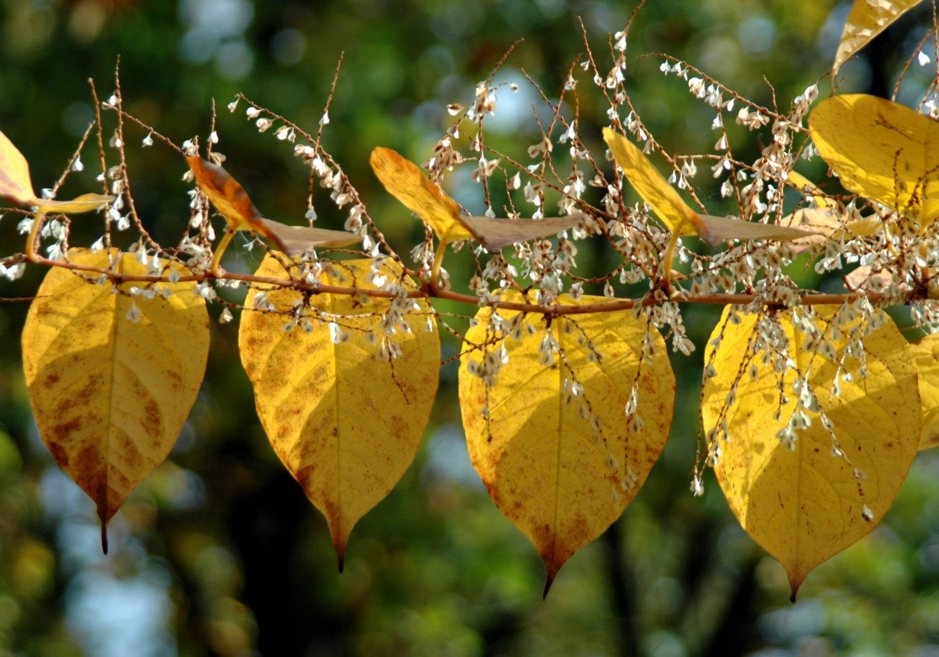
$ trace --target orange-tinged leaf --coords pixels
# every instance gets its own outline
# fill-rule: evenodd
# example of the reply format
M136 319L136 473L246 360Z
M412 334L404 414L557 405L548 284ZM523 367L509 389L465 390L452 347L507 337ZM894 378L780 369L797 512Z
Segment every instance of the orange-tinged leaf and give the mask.
M32 205L36 199L32 185L27 161L23 155L2 131L0 131L0 197L7 198L20 205Z
M424 174L418 166L390 148L378 147L371 152L370 163L375 174L389 193L428 224L443 243L475 238L460 219L462 211L459 205Z
M920 449L924 449L939 446L939 334L931 334L911 346L918 370L919 378L919 390L922 404L923 422Z
M666 180L642 152L624 136L608 128L603 129L604 138L615 160L632 186L672 233L678 235L697 235L714 246L726 240L750 240L754 239L791 240L806 237L812 233L797 229L783 226L750 222L732 218L698 214L687 205L678 193Z
M376 147L370 157L371 166L386 190L429 225L440 240L446 242L471 239L479 242L489 251L495 252L510 244L552 236L569 229L585 221L586 215L578 212L567 216L525 220L512 220L466 215L457 203L426 176L417 165L408 160L392 149Z
M548 586L568 558L609 528L635 496L658 457L668 435L673 409L675 382L661 335L628 311L554 317L547 328L541 316L520 317L518 312L498 310L500 330L492 329L492 309L482 307L464 338L459 377L461 413L471 459L499 510L533 542L546 566ZM555 341L559 352L548 366L543 363L542 345ZM629 406L635 383L639 428L623 411ZM584 297L577 301L563 297L564 304L598 303L604 299ZM645 338L654 351L643 364L639 364ZM499 370L490 387L480 375L493 376ZM524 330L524 322L538 329L533 335Z
M321 320L295 314L304 296L288 289L266 291L267 301L282 312L245 311L242 316L239 340L242 363L254 387L257 412L276 454L303 488L311 502L326 516L341 565L350 534L356 522L388 494L410 465L419 446L435 396L440 364L439 339L430 307L423 301L395 301L410 329L397 325L393 334L382 325L393 302L387 298L319 294L309 298L310 304L326 316ZM327 264L319 279L322 283L372 289L372 260L346 260ZM260 276L287 277L277 259L267 256L256 273ZM392 282L400 279L400 269L387 260L378 274ZM384 356L390 346L402 351L393 361ZM245 306L252 308L259 293L253 289ZM284 326L293 320L298 324L288 331Z
M855 0L847 18L846 22L836 54L833 66L833 75L837 73L843 63L849 59L908 10L920 2L920 0Z
M267 229L279 239L287 254L292 256L300 254L312 247L342 247L362 242L362 236L350 232L305 226L293 226L267 219L261 219Z
M260 212L253 203L245 190L229 172L221 166L194 155L185 157L198 185L201 190L227 222L230 231L253 231L267 239L279 250L286 253L288 249L274 232L269 229Z
M907 342L887 316L876 310L881 326L864 337L857 320L839 322L837 338L830 329L836 310L818 308L815 324L831 348L811 350L807 345L815 341L794 326L791 311L779 311L776 325L728 306L706 349L705 362L711 362L717 374L704 380L701 409L705 435L720 435L719 427L726 423L727 437L716 437L719 454L714 470L729 505L745 530L785 567L794 595L811 569L868 534L884 516L905 478L918 449L921 423L920 401L913 361ZM860 371L858 359L845 355L850 339L863 340L866 376ZM752 347L757 339L774 341L775 350L767 361ZM793 420L800 421L798 409L811 424L792 433L783 431ZM841 394L831 392L837 375ZM730 320L729 313L736 312L739 323ZM797 389L796 378L809 384ZM719 338L719 349L715 355L713 341ZM735 400L728 408L727 401L731 395Z
M678 235L699 235L697 213L689 207L674 188L665 179L638 147L633 144L624 136L608 128L603 128L603 136L615 160L632 186L671 232Z
M209 342L208 316L203 298L194 293L194 282L162 283L157 287L170 295L130 295L131 282L120 284L121 294L115 294L110 285L96 285L63 268L50 268L30 308L22 336L24 371L33 411L41 437L60 466L95 501L103 528L135 487L165 459L176 440L199 390L205 369ZM145 275L146 269L133 255L72 249L68 258L73 263L108 268L130 275ZM185 273L179 265L163 260L163 267Z
M259 228L263 229L261 213L254 205L247 193L237 180L223 167L196 156L188 156L186 159L200 189L213 204L229 225L232 231L253 230L260 232Z
M878 97L861 94L833 96L819 103L809 117L809 133L821 156L838 176L846 189L899 211L903 214L918 217L920 224L924 227L939 217L939 123L902 105Z

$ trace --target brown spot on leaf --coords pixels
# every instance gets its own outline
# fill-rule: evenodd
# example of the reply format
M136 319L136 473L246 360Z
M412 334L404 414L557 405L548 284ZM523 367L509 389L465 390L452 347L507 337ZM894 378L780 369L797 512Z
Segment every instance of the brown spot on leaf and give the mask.
M161 433L162 427L162 414L158 405L153 399L149 399L146 403L145 408L145 413L146 423L151 427L153 427L155 433Z
M56 425L51 428L52 438L51 443L60 442L64 442L68 439L70 435L81 430L82 426L82 422L81 418L74 418L64 423Z
M63 469L67 468L69 461L68 453L62 445L56 442L50 442L47 446L54 459Z

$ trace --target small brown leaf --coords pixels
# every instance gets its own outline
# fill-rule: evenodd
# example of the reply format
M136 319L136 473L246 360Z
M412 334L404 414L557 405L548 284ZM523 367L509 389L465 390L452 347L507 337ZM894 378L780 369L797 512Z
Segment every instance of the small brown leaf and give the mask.
M276 235L284 247L284 252L291 256L299 255L311 247L340 247L362 242L362 236L344 231L332 230L306 226L291 226L272 220L261 218L262 222L271 233Z

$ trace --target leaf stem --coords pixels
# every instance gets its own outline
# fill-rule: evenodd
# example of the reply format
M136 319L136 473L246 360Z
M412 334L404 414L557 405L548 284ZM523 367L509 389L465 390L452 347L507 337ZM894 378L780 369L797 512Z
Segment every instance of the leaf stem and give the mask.
M40 207L33 220L32 225L27 240L25 252L26 257L29 261L38 262L39 257L36 253L36 242L45 219L45 211Z
M435 253L435 257L431 269L431 282L436 288L438 281L439 273L445 254L445 250L449 242L445 240L441 240L439 245Z
M217 278L223 274L223 271L220 266L221 259L224 253L234 236L235 232L231 230L226 230L225 234L219 244L215 251L210 270L213 276Z

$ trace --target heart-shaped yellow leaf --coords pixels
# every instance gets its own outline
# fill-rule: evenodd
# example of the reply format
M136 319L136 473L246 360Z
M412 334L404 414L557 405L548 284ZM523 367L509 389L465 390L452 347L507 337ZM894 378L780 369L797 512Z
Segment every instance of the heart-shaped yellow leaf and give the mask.
M547 326L542 316L524 316L515 311L499 310L496 322L490 308L481 308L464 339L459 378L461 412L471 460L500 511L532 541L545 563L548 588L564 561L611 526L635 496L658 457L668 435L673 409L675 382L662 336L630 311L618 311L554 317ZM584 297L576 301L564 297L563 304L603 303L604 299Z
M919 449L924 449L939 446L939 334L931 334L911 346L918 370L918 380L923 412L922 438Z
M472 239L482 244L487 250L495 252L508 245L555 235L585 221L586 215L578 212L567 216L527 220L512 220L466 215L455 201L426 176L418 166L391 149L380 147L373 149L370 160L373 171L387 191L430 226L442 243Z
M729 505L745 530L786 568L794 597L807 574L816 566L865 536L882 520L905 478L919 446L921 415L915 368L907 342L885 314L876 312L880 327L865 335L858 320L829 308L816 310L815 326L820 334L811 336L796 328L790 311L778 311L775 322L728 306L706 349L705 360L716 374L704 379L701 410L705 434L714 437L715 473ZM845 353L862 342L864 363ZM755 345L768 343L767 350L757 352Z
M847 17L846 22L836 54L833 66L833 75L837 74L842 64L850 58L896 20L904 13L921 1L919 0L855 0Z
M918 218L920 225L925 227L939 217L939 122L904 106L879 97L862 94L833 96L819 103L809 117L809 130L812 140L822 157L839 177L842 185L850 191L897 210L904 215Z
M436 392L440 363L440 345L432 311L425 301L323 294L307 296L286 288L265 291L262 303L257 287L248 295L246 310L242 315L239 340L242 363L254 387L258 415L277 456L300 484L313 504L326 516L341 568L349 536L356 522L388 494L410 465L420 444ZM376 290L376 280L397 281L400 289L415 287L390 260L377 271L372 260L348 260L325 264L320 283ZM277 259L269 255L262 262L255 275L283 278L288 276Z
M30 308L22 336L24 368L31 404L41 437L60 466L95 501L104 534L107 523L134 488L165 459L176 440L194 402L204 374L209 346L208 316L203 298L194 292L194 282L160 283L149 292L138 283L121 283L116 294L110 284L98 285L64 268L50 268ZM104 268L132 276L148 273L134 255L72 249L68 254L71 263ZM162 261L164 270L189 273L176 263Z

